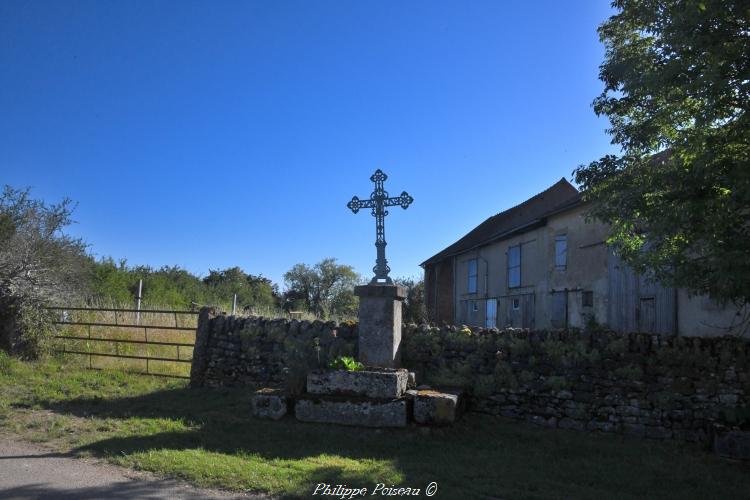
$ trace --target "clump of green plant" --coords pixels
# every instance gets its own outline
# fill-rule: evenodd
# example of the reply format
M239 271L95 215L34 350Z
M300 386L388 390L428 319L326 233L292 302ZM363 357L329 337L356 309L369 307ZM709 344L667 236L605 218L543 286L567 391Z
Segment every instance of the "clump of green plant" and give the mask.
M9 300L0 293L0 319L2 323L0 334L0 347L25 359L35 359L50 352L55 331L52 314L49 310L45 310L41 304L27 297L17 300Z
M627 348L626 341L624 338L620 337L610 341L605 348L606 352L612 355L620 355L626 352Z
M495 387L495 379L493 375L481 375L475 378L473 385L472 390L473 395L480 397L487 397L494 393Z
M518 382L510 364L504 361L498 361L495 367L494 372L495 384L498 389L508 389L506 388L514 389L518 387Z
M10 358L4 351L0 350L0 376L10 372L11 360Z
M330 369L340 370L355 371L359 371L364 369L364 365L356 360L352 357L348 356L339 356L331 361L328 365Z
M617 378L627 380L638 380L642 379L643 375L643 371L640 366L631 364L626 366L620 367L614 370L614 374Z
M584 327L583 331L587 333L598 333L605 332L606 328L596 320L596 316L592 314L587 316Z
M515 358L528 356L532 351L532 347L530 343L527 339L518 337L512 337L509 348L510 350L511 356Z
M565 376L549 376L544 381L544 385L547 389L556 390L560 390L569 388L570 384Z

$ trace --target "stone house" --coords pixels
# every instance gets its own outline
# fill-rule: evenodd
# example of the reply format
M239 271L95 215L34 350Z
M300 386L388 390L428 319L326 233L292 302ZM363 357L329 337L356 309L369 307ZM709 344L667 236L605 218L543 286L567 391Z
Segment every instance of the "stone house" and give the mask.
M664 287L636 274L619 260L606 245L608 225L597 221L586 221L586 205L577 189L563 178L551 187L516 206L490 217L457 241L423 262L427 311L430 321L488 327L518 327L536 329L584 327L588 321L595 321L616 331L627 332L635 331L694 336L722 335L739 319L736 309L721 307L705 296L690 296L686 290Z

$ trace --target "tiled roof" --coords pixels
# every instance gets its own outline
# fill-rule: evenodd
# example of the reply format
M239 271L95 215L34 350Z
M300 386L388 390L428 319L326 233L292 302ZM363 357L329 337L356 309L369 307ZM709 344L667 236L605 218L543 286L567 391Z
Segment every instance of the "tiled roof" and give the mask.
M444 259L486 244L509 237L543 222L544 218L554 213L572 208L582 203L581 196L578 190L563 178L549 188L516 206L490 217L453 244L423 262L422 266L440 261Z

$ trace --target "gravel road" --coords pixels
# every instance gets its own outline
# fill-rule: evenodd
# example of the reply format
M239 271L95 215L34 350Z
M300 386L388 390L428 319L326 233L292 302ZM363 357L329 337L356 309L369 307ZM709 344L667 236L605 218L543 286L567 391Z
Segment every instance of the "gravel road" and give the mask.
M57 500L100 499L116 500L123 499L175 499L184 500L241 498L246 499L269 499L265 496L239 495L213 490L199 489L179 481L159 479L147 474L49 451L34 445L13 440L0 435L0 498L7 500L25 499L53 499Z

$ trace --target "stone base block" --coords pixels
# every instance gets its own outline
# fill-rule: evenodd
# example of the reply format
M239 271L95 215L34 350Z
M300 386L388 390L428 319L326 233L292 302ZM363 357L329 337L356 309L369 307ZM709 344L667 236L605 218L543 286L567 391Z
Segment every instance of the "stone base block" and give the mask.
M265 388L256 391L251 400L251 405L252 415L259 418L269 418L277 421L287 414L290 400L287 397L281 390Z
M307 378L307 392L311 394L338 396L354 396L388 400L398 399L405 394L408 381L408 372L404 369L367 369L359 371L336 370L332 371L318 371L310 373Z
M402 303L406 296L405 288L393 285L371 285L355 286L355 293L359 298L358 353L359 361L368 366L375 366L389 368L399 368L401 358L402 314Z
M414 401L414 408L413 412L415 422L422 424L432 424L439 425L452 424L457 420L461 412L460 392L440 392L432 390L417 390L408 392L412 396Z
M304 397L295 402L295 414L298 420L305 422L328 423L353 426L376 427L405 427L407 423L408 411L408 400L404 398L390 401L383 401L335 398L326 397L322 398Z

